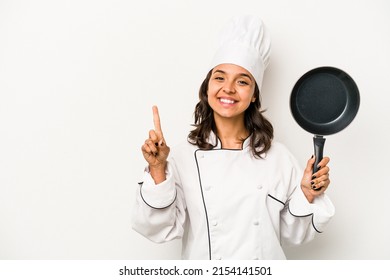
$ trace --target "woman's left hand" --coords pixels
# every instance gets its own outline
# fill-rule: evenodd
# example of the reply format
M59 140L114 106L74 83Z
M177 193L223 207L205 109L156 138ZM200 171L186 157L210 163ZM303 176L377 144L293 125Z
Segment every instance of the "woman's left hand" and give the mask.
M303 192L310 203L313 203L314 198L320 195L325 192L328 187L330 183L329 176L329 168L327 165L331 159L329 157L325 157L319 162L318 167L318 171L312 175L313 170L313 166L315 161L315 156L308 160L301 183L301 187Z

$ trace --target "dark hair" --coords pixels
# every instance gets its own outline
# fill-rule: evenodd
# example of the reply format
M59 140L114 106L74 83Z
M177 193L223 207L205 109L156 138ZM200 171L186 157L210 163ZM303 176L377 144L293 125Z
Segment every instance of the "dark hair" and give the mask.
M270 149L273 136L273 125L261 114L265 111L260 110L261 106L259 89L256 83L254 94L255 99L246 110L244 120L246 129L252 134L250 145L254 156L259 157ZM206 141L210 135L211 130L216 134L216 127L214 119L213 111L208 102L208 98L207 94L209 81L212 73L212 69L207 75L200 87L199 92L199 97L200 101L196 104L194 115L194 122L195 129L190 132L188 136L188 142L199 147L201 149L209 150L214 148L214 146Z

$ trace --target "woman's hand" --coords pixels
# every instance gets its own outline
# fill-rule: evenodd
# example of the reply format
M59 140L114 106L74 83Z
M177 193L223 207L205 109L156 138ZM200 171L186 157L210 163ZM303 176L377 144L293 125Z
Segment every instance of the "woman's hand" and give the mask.
M162 132L159 114L157 106L153 106L153 112L154 130L149 130L149 138L145 140L145 142L141 148L144 158L148 162L149 166L150 173L156 184L163 182L166 178L165 172L167 164L167 160L170 150L170 148L166 145L164 137Z
M314 198L325 192L328 187L330 183L329 176L329 168L327 165L330 161L329 157L325 157L320 161L318 165L319 169L316 173L312 174L313 170L313 166L315 161L314 155L312 158L308 160L301 183L301 187L303 192L310 203L313 203Z

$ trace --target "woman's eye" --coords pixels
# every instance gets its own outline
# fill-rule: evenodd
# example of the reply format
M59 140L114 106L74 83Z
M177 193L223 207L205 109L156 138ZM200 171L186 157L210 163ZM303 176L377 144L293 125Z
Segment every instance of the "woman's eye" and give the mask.
M214 80L221 80L222 82L223 78L223 77L218 76L214 78L216 79Z
M240 84L243 85L249 85L249 83L243 80L241 80L237 82Z

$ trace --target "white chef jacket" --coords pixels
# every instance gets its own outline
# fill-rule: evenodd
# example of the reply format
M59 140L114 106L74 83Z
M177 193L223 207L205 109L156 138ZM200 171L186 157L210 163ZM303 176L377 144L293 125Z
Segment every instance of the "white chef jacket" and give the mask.
M316 197L312 204L308 202L301 189L300 184L303 174L289 151L281 143L273 142L269 151L260 158L254 158L250 146L250 137L244 141L242 149L238 150L222 149L220 140L212 133L209 142L218 144L213 150L203 150L187 142L172 149L168 160L167 177L165 181L156 185L146 168L143 180L137 190L137 198L132 220L133 229L154 242L161 243L182 237L182 259L286 259L282 246L302 244L313 239L316 233L322 232L334 214L334 206L326 194Z

